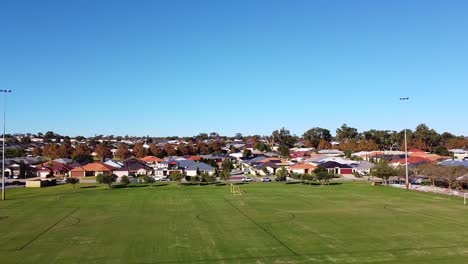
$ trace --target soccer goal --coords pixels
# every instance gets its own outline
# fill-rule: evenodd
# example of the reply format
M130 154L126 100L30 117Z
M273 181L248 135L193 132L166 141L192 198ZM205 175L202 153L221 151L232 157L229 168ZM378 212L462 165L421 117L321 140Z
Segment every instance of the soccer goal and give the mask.
M468 201L468 193L464 193L464 205L467 205Z
M239 186L231 183L230 186L231 184L231 188L230 188L232 196L233 195L242 195L241 191Z

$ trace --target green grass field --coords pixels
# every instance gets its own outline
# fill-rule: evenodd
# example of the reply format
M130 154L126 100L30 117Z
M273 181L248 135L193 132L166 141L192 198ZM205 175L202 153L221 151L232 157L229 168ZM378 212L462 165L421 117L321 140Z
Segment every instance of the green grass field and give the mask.
M360 183L349 183L331 186L314 186L259 183L240 186L245 193L241 196L231 196L226 186L183 186L172 184L166 186L112 189L82 185L74 191L70 185L39 189L24 189L8 190L8 200L0 203L0 263L225 263L421 263L454 264L468 263L468 207L463 206L462 199L444 196L414 192Z

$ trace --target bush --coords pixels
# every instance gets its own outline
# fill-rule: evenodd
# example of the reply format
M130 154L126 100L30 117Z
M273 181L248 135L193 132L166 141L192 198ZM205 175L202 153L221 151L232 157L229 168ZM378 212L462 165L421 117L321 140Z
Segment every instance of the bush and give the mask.
M110 189L111 187L113 182L114 183L118 177L116 175L112 174L100 174L96 176L96 181L101 184L107 184Z
M73 186L74 189L75 187L75 186L78 182L79 184L79 179L71 177L67 177L69 178L66 178L66 183L72 184Z
M130 180L128 176L122 176L120 180L120 183L124 185L126 185L130 184Z
M143 178L144 183L149 184L153 184L155 181L155 179L147 175L146 174Z

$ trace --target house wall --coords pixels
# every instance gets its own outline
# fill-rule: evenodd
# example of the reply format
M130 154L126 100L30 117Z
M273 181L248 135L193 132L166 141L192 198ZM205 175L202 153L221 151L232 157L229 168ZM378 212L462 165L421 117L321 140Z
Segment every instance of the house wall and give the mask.
M129 174L129 172L127 171L114 171L114 174L120 178L120 177L124 176L128 176Z
M72 171L71 173L71 177L80 178L80 177L84 177L85 175L85 171Z
M305 174L305 169L292 169L294 170L290 170L290 172L300 174Z
M187 176L197 176L197 171L195 170L187 170L185 171ZM210 176L214 174L214 171L206 171L206 174L207 172ZM202 173L205 171L200 171L200 173Z

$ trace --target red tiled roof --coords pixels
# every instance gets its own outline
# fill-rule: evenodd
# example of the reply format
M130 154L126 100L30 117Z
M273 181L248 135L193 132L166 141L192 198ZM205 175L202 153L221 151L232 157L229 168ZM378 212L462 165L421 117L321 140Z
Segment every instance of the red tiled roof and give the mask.
M200 156L192 156L188 159L194 161L201 161L202 159L202 157Z
M143 161L147 163L156 162L158 163L163 161L163 160L157 157L153 156L147 156L143 158L140 159Z
M115 170L115 168L109 165L105 164L101 162L95 162L82 166L81 168L86 171L92 171L107 172ZM77 170L72 170L75 171Z
M411 164L425 162L430 162L432 161L426 158L420 157L415 156L417 157L408 157L408 164ZM394 163L405 164L406 162L405 158L401 158L403 159L397 159L392 161L392 163Z
M293 170L298 169L314 169L317 167L313 165L308 163L299 163L301 164L297 164L295 165L289 166L289 169Z
M71 168L65 164L54 161L50 161L43 163L42 166L47 168L55 172L67 172L71 170Z

